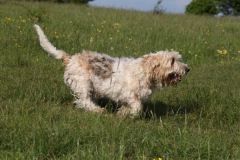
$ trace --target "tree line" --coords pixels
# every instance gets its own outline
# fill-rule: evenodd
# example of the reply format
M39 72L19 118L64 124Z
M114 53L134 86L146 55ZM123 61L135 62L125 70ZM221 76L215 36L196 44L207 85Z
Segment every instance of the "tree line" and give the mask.
M77 3L86 4L91 1L94 1L92 0L17 0L20 1L31 1L46 2L50 2L65 3Z
M192 0L186 7L185 13L187 14L206 15L216 15L220 13L225 16L239 16L240 14L240 0ZM20 1L36 1L40 2L41 1L45 1L61 3L78 3L85 4L91 1L95 1L93 0L17 0ZM162 14L165 10L161 7L160 3L161 4L163 0L157 0L157 4L155 6L153 10L153 12L158 14L160 13Z
M206 15L216 15L220 13L225 16L239 16L240 12L240 0L192 0L186 7L185 13L187 14Z

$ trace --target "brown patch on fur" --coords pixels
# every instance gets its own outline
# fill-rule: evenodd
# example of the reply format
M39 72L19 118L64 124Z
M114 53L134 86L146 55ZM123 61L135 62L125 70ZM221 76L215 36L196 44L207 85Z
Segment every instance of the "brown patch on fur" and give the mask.
M85 51L81 54L80 54L78 62L79 62L80 66L89 71L93 72L95 75L100 77L104 79L107 78L108 78L112 75L113 71L113 65L114 59L107 55L89 51Z
M138 95L135 93L134 92L133 98L137 101L139 101Z
M67 54L64 54L63 58L63 62L62 65L66 67L68 65L69 61L71 58L71 56Z
M87 57L83 54L79 54L78 57L78 63L80 67L88 72L91 72L92 70L92 68L88 62L88 57Z

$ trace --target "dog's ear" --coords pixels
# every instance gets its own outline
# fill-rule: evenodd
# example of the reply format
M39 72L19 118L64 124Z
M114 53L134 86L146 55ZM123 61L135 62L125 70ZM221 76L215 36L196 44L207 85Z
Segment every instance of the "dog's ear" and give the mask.
M143 58L142 62L143 68L144 68L150 72L154 72L155 69L161 65L162 59L161 61L161 56L157 55L149 55L144 57Z
M144 56L142 60L142 66L147 77L149 82L148 81L149 85L150 86L154 86L157 82L158 84L158 78L157 78L159 74L160 69L162 64L160 63L164 62L160 59L163 58L159 55L147 55L149 56Z

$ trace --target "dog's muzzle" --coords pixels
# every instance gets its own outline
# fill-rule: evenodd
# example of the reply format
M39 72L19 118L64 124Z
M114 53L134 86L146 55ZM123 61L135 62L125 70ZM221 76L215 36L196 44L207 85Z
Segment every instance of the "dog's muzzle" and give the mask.
M181 82L182 78L182 75L179 74L174 72L175 73L170 73L168 76L170 80L170 84L176 84L180 82ZM187 66L185 69L185 73L183 74L187 74L190 70Z
M171 73L170 75L169 73L170 84L176 84L182 80L182 76L176 73Z

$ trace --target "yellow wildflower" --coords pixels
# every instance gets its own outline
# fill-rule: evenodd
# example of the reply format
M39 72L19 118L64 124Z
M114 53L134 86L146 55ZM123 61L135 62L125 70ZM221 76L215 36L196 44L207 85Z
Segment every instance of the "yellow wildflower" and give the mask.
M222 55L225 55L229 52L226 50L217 50L218 53Z
M90 37L90 42L93 42L93 37Z
M120 24L118 23L114 23L113 26L116 27L120 26Z

